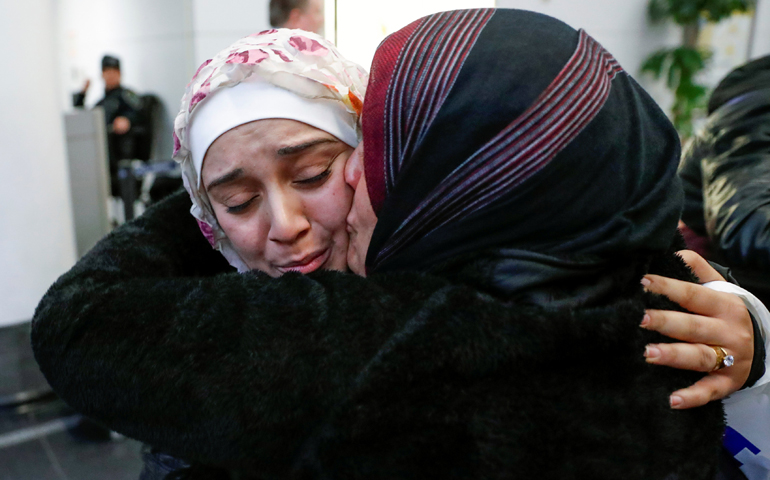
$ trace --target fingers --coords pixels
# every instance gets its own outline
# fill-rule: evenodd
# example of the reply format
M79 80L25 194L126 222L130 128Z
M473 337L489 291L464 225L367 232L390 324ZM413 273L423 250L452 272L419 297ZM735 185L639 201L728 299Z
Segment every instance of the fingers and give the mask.
M660 310L647 310L641 324L643 328L655 331L672 338L692 343L713 344L724 337L724 322L715 318L683 312Z
M744 381L737 377L735 366L716 371L712 371L716 364L717 356L713 348L700 344L679 344L649 344L644 353L646 361L651 364L662 365L677 368L711 373L690 386L672 393L670 397L670 407L676 409L685 409L701 406L711 401L723 398L738 390Z
M722 346L731 350L737 358L753 358L753 328L751 319L745 306L738 296L715 291L702 286L654 275L646 275L649 282L646 289L651 292L663 294L692 313L657 310L648 310L642 322L642 327L659 332L670 337L687 342Z
M644 355L647 362L653 364L660 364L675 368L705 372L709 372L713 370L716 364L717 356L715 350L704 344L679 343L677 344L651 344L647 346Z
M739 389L748 378L753 358L753 328L751 319L742 301L737 296L714 291L699 285L654 275L646 275L644 282L646 290L666 296L692 313L658 310L647 310L640 326L685 343L650 344L645 351L645 358L648 363L676 368L710 373L693 385L672 394L670 399L672 408L683 409L702 405L712 400L722 398ZM734 365L717 371L713 371L718 356L709 345L720 346L735 359Z
M691 386L677 391L670 395L669 399L671 408L676 409L686 409L701 406L711 401L723 398L730 394L738 388L731 379L720 371L706 376Z
M712 281L724 281L725 279L701 256L695 252L690 250L683 250L676 252L692 270L699 279L701 283L706 283Z
M721 292L717 292L696 284L655 275L646 275L642 281L647 291L664 295L679 305L692 312L711 317L738 319L743 318L750 326L750 318L744 304L737 296Z

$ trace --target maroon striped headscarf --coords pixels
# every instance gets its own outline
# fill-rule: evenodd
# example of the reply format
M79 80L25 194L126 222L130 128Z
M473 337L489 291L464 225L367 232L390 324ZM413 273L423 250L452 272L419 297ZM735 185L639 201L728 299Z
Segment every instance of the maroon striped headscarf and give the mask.
M602 47L584 31L578 31L551 17L521 10L479 9L444 12L425 17L386 38L374 56L363 114L366 180L378 221L366 259L369 272L397 269L424 269L455 256L486 249L504 249L521 264L560 265L565 257L588 259L595 266L624 253L661 251L671 244L680 210L681 194L675 173L680 151L678 135L656 104Z

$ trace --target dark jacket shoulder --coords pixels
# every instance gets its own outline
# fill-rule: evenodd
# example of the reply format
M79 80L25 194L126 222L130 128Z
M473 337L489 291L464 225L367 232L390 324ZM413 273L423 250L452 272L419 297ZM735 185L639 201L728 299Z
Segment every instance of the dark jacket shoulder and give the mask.
M698 234L708 236L715 260L730 267L740 284L766 301L770 300L770 282L767 277L770 266L770 239L766 233L770 228L770 82L766 87L743 94L723 104L709 118L704 130L694 139L685 152L680 169L685 191L685 206L682 217L685 224Z

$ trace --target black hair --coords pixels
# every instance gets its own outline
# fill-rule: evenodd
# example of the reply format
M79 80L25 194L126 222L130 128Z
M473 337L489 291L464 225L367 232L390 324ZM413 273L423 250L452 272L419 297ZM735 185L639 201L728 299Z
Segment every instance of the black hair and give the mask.
M270 0L269 5L270 25L277 28L283 27L288 20L292 10L297 9L304 10L307 6L309 0Z
M119 70L120 70L120 61L117 57L110 55L104 55L101 62L101 67L103 71L109 68L113 68Z

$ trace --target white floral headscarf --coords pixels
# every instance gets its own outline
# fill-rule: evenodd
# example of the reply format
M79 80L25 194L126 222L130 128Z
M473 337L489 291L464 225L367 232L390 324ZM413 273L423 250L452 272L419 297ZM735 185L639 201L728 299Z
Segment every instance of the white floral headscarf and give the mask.
M255 74L267 82L306 98L335 100L341 102L359 125L368 76L362 67L344 58L330 42L315 34L301 30L271 29L240 39L202 64L188 85L181 101L181 109L176 117L174 127L174 158L181 166L184 184L192 199L191 213L198 220L201 230L211 244L225 256L229 263L241 272L249 270L217 222L207 195L203 187L198 188L198 175L192 161L188 135L191 116L201 101L221 89L234 86ZM360 127L357 132L360 140Z

